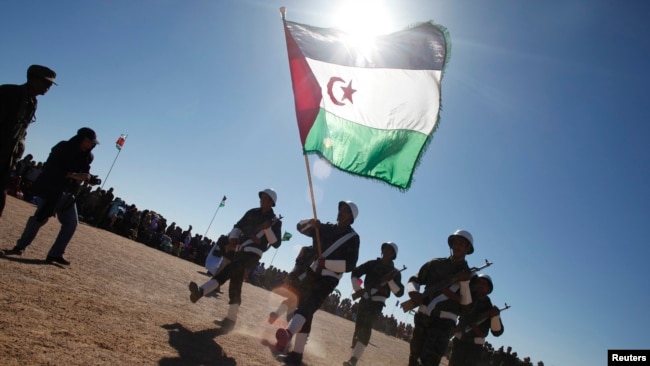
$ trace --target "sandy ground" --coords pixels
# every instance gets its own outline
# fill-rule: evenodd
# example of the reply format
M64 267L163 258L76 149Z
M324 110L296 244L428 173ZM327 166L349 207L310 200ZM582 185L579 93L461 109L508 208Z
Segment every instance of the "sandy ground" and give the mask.
M218 297L205 297L193 305L189 300L188 282L194 281L202 283L208 279L202 267L105 231L81 223L64 256L72 262L71 266L47 264L44 258L60 226L54 217L41 230L36 239L23 255L0 258L0 365L279 365L265 343L274 343L277 326L266 323L267 314L283 300L277 294L246 284L243 289L243 301L235 331L222 335L214 321L224 317L228 307L227 293ZM324 312L317 312L303 362L306 366L337 366L350 357L350 345L354 323ZM371 341L359 365L407 365L408 343L374 331ZM4 215L0 219L0 248L12 248L35 206L8 196Z

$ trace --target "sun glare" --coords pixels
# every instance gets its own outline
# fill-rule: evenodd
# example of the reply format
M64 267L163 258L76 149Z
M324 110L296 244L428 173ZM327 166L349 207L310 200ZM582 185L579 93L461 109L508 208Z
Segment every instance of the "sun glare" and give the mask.
M355 38L360 39L370 39L375 36L389 33L393 31L392 16L387 11L382 1L378 0L347 0L342 4L338 10L333 16L333 23L335 27L348 33Z

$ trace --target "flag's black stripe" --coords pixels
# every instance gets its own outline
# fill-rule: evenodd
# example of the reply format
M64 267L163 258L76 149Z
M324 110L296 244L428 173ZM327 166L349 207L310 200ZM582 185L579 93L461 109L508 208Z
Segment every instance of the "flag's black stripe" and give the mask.
M320 28L287 21L287 27L305 57L329 63L352 67L404 69L413 70L442 70L446 56L446 41L443 31L431 23L424 23L409 29L394 33L377 37L374 46L368 50L361 50L345 42L346 33L336 29L328 28Z

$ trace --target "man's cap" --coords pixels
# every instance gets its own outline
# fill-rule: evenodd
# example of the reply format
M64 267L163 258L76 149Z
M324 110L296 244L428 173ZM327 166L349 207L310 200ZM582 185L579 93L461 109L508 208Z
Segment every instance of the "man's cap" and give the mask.
M77 132L77 136L79 136L83 138L87 138L93 142L95 144L99 144L95 131L90 128L86 127L82 127L84 128L80 128Z
M39 65L30 65L27 71L27 75L28 79L33 77L37 77L45 79L53 83L55 85L59 85L55 82L56 74L52 69L47 67Z

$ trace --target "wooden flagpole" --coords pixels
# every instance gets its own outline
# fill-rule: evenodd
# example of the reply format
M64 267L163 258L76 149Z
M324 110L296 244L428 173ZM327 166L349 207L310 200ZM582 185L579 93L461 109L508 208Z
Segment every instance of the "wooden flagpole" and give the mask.
M314 220L318 220L315 202L313 187L310 170L309 162L307 154L303 154L305 159L306 168L308 179L310 191ZM318 257L320 257L322 253L319 231L318 227L315 227L315 234L317 245L317 249Z

